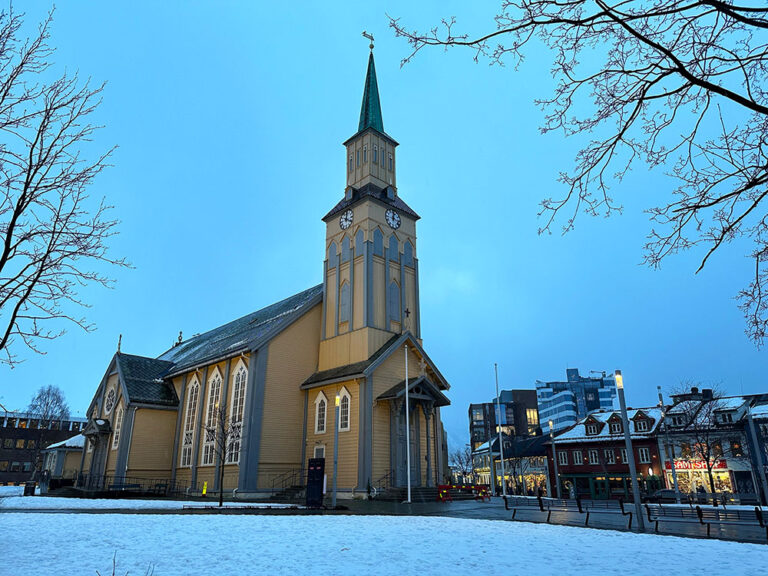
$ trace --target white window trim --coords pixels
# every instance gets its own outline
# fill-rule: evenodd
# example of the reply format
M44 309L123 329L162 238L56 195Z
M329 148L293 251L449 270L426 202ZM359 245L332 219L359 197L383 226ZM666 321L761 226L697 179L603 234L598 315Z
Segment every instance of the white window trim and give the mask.
M328 402L327 398L321 390L317 395L314 402L315 406L315 434L326 434L328 427L327 425L328 421ZM318 425L319 421L319 409L321 400L325 403L323 423L324 425L322 430L320 430Z
M599 453L597 449L590 449L588 452L588 460L590 465L595 465L599 464ZM592 456L594 455L595 456L594 460L594 462Z
M611 422L609 425L609 429L612 434L619 434L622 432L621 427L621 423L619 422Z
M318 458L317 453L318 448L323 450L323 456L321 457L325 458L326 450L326 445L324 444L319 444L314 446L313 451L313 458Z
M651 457L650 450L646 447L639 447L638 450L639 464L647 464L651 463ZM644 459L644 455L646 456Z
M586 425L586 434L591 436L593 435L597 435L598 433L598 428L596 424L592 423Z
M350 392L343 386L339 394L339 420L337 424L340 432L346 432L351 430L352 410L351 411L352 402L352 398ZM346 397L348 401L348 413L347 426L342 428L341 422L342 418L341 409L342 401Z
M561 465L568 465L568 456L567 452L563 451L559 451L561 452L558 452L558 464Z
M575 450L572 455L573 459L573 464L576 465L583 465L583 454L582 450Z
M239 464L239 460L242 446L242 423L245 418L245 405L247 393L248 373L248 368L245 363L241 358L236 365L233 373L231 385L230 412L231 423L233 430L233 437L229 439L225 464ZM243 412L238 421L233 420L237 416L235 413L235 403L236 379L241 370L244 371L244 382L242 390L242 397L241 401L243 409ZM238 445L237 455L237 459L232 456L234 443ZM234 436L237 424L239 424L239 428L237 428L237 437Z
M116 450L119 445L121 431L124 414L124 410L122 406L117 406L115 414L115 424L113 434L113 439L111 449Z
M604 449L604 459L606 464L615 464L616 462L616 457L615 453L613 449Z
M627 452L626 448L622 448L621 451L621 455L622 463L628 463Z
M195 400L195 411L194 409L193 420L197 420L198 411L200 400L200 386L197 378L194 376L188 389L185 408L185 416L184 425L182 433L179 466L190 468L193 466L194 458L193 456L196 433L196 421L190 422L190 409L192 393L197 388ZM187 433L191 433L191 442L189 446L184 444ZM189 462L185 464L184 462L187 451L189 454Z
M635 431L638 432L646 432L650 429L649 428L647 420L639 420L635 422ZM639 426L642 424L642 428Z
M223 383L223 378L217 366L208 380L206 404L206 411L203 428L204 436L204 440L202 444L202 454L200 466L214 466L216 462L216 452L215 439L208 441L208 428L210 427L216 430L218 426L218 412L221 401L221 395ZM212 400L213 384L219 378L218 399L212 406ZM210 457L208 462L206 462L206 454ZM215 412L211 413L212 407Z
M115 388L110 388L105 395L104 400L104 411L105 415L109 415L117 404L117 393ZM111 406L109 402L110 394L113 398Z

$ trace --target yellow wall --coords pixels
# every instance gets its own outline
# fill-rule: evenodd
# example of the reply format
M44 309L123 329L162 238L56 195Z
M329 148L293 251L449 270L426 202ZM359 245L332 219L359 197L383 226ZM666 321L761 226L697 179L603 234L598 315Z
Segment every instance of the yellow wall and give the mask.
M170 474L177 411L142 408L138 408L135 412L132 435L127 464L126 476L132 476L142 478L169 478Z
M304 409L304 394L299 387L317 369L317 351L319 346L322 305L318 304L278 335L269 343L263 406L259 461L259 472L258 487L270 488L275 475L301 467L301 450Z
M335 416L335 396L345 387L351 396L350 409L350 431L339 431L339 472L337 480L338 489L343 490L353 489L357 486L360 394L358 381L352 380L335 384L309 390L306 452L307 458L313 457L315 445L325 445L325 470L328 480L328 490L330 490L333 473L334 429L336 425ZM327 398L326 431L320 434L315 433L316 425L316 406L315 401L321 390Z

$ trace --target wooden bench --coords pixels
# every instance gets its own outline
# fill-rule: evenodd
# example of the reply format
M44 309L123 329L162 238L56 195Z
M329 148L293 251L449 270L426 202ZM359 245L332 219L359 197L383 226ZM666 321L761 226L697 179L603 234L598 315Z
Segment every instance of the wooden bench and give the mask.
M623 500L601 500L597 501L576 499L545 499L541 497L507 496L505 500L505 509L513 511L512 520L516 518L517 510L522 508L537 509L543 512L547 512L547 523L550 522L552 512L577 512L585 515L585 526L589 526L591 514L620 514L628 517L627 529L631 529L633 513L625 508Z
M649 522L653 522L655 526L655 531L658 532L659 522L698 524L706 527L707 537L711 537L711 525L760 527L766 531L766 540L768 540L768 526L762 510L757 506L752 510L731 510L710 508L703 509L698 505L691 509L677 506L671 507L666 507L659 505L645 504Z
M620 514L623 516L628 516L628 520L627 529L631 529L632 525L633 514L631 510L626 509L623 499L614 500L613 498L608 500L588 500L580 501L582 510L586 515L585 526L589 526L590 515L595 513L612 514Z

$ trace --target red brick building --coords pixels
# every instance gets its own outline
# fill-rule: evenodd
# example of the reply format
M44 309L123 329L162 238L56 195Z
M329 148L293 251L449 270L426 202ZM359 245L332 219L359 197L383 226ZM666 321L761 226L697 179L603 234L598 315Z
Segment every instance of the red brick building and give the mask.
M631 498L631 487L628 460L620 411L598 411L590 414L571 427L557 434L548 448L549 471L553 490L556 486L554 458L557 458L557 471L560 478L561 495L565 498L577 495L588 499ZM662 487L662 473L657 436L657 431L661 418L660 408L628 409L628 414L636 468L641 490L651 491Z

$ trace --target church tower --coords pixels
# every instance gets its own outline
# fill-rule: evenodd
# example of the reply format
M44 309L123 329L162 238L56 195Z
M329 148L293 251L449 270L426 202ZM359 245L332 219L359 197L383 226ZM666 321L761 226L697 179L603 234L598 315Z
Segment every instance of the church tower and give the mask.
M358 128L356 133L344 143L345 149L346 186L344 196L322 219L326 224L326 237L324 271L324 288L319 371L366 360L392 337L407 331L420 338L418 263L416 247L416 222L420 217L398 196L395 151L398 144L384 129L373 54L372 49L369 58Z

